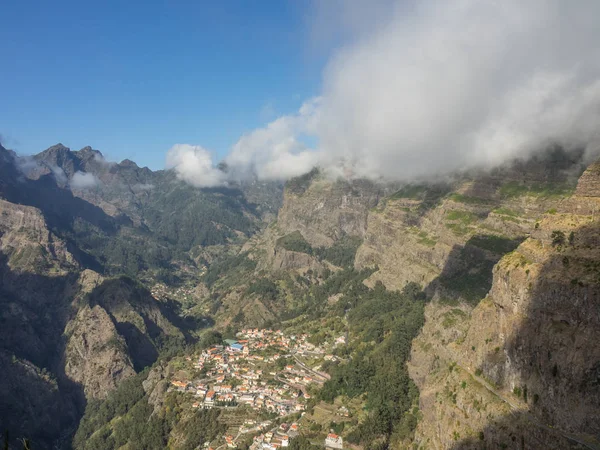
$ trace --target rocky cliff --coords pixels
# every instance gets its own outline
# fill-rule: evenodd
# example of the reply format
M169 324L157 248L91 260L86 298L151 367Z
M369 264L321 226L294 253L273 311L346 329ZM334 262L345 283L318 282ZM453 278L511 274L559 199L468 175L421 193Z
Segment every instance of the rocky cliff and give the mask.
M600 364L600 354L594 344L600 332L598 311L600 287L598 243L600 224L596 215L600 200L595 189L598 182L597 165L592 165L582 174L573 197L553 199L554 205L538 218L528 231L528 237L512 252L505 255L493 268L493 281L488 295L473 308L463 303L452 305L437 301L427 306L425 327L414 343L409 368L421 391L421 409L423 417L418 426L415 441L419 448L557 448L598 448L600 437L598 368Z
M413 344L409 372L421 391L421 416L413 443L419 448L582 448L598 440L597 371L600 357L591 345L598 331L598 285L596 243L597 235L597 165L592 165L581 175L585 165L580 152L567 153L554 149L527 161L517 161L488 173L464 174L441 184L406 185L392 195L370 195L370 189L357 196L349 228L339 217L346 203L317 172L289 186L276 224L245 247L258 256L258 268L314 273L319 259L305 250L295 252L277 245L281 239L299 231L302 239L294 237L292 248L329 246L347 231L364 239L356 254L355 269L378 268L365 283L372 285L381 280L388 288L401 289L410 281L422 285L432 300L426 308L426 326Z
M92 223L112 223L101 210L71 194L43 175L37 180L28 180L21 175L12 154L0 147L0 171L3 176L0 182L0 356L5 381L0 397L0 423L9 429L13 438L28 437L36 448L50 448L54 445L61 445L74 432L86 401L95 398L103 398L122 380L155 361L161 348L183 342L185 338L169 305L155 300L148 291L128 278L106 278L89 268L87 253L76 245L68 228L60 227L75 218L67 218L74 209L80 220L88 220Z
M114 324L105 310L97 305L92 308L88 306L83 307L66 327L67 343L64 356L66 376L83 387L85 396L89 398L102 399L119 384L121 380L135 374L132 362L128 354L125 339L119 335Z

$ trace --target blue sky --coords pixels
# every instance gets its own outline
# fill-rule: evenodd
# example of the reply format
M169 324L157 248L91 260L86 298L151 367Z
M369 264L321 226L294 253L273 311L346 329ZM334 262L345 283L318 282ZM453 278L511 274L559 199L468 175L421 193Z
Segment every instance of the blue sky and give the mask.
M279 115L295 111L305 99L318 94L326 55L313 53L307 44L307 2L277 0L179 1L36 1L22 0L3 3L0 31L0 52L3 56L3 68L0 74L0 131L4 145L24 154L36 153L60 141L74 150L89 145L102 151L111 160L131 159L155 169L164 167L165 152L176 142L202 145L222 157L243 133L260 126Z

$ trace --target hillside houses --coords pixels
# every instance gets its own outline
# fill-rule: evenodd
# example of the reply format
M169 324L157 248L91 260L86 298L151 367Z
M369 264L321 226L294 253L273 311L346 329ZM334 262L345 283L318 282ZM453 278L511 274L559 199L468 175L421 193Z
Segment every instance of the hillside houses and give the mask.
M324 444L326 448L333 449L343 449L343 441L342 437L337 435L333 433L329 433L326 438Z
M312 385L321 385L326 378L307 366L322 361L327 353L324 348L308 343L306 334L286 335L283 331L253 328L243 330L233 339L206 349L199 354L184 356L181 368L177 373L178 379L171 380L169 389L189 396L192 410L216 408L236 409L230 413L237 415L248 411L248 418L256 418L258 413L269 413L284 417L305 411L307 401L310 397L307 389ZM251 448L255 450L279 449L289 446L290 439L299 434L298 423L285 424L266 433L263 425L250 420L239 426L238 437L246 433L265 432L255 437ZM222 447L236 448L237 434L231 429ZM184 374L189 374L191 379L184 379Z

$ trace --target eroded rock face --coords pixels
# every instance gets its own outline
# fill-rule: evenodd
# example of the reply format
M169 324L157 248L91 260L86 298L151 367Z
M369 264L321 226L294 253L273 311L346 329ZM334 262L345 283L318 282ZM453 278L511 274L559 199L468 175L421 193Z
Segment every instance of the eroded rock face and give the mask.
M23 270L41 273L52 269L56 273L65 273L70 270L77 270L78 264L68 250L65 242L49 231L45 220L39 209L33 207L16 204L0 199L0 251L8 256L8 264L12 270Z
M579 180L576 192L577 197L600 197L600 161L597 161L588 167Z
M600 442L600 349L594 343L600 339L600 222L593 212L600 207L600 198L593 197L594 171L593 167L584 173L572 198L555 200L555 205L530 229L530 236L515 251L504 256L494 268L492 285L488 296L473 309L467 305L450 306L435 302L427 306L425 327L413 344L409 367L411 375L421 390L421 409L423 417L418 426L414 442L427 448L512 448L579 448L577 441Z
M282 248L275 248L274 250L272 266L274 270L299 270L303 269L305 270L309 269L321 271L323 266L313 257L305 253L296 252L292 251L288 251Z
M86 306L80 310L74 320L69 323L65 331L68 337L65 352L65 373L72 380L83 386L86 397L90 398L103 399L117 386L122 379L135 374L131 360L128 355L125 341L118 333L107 312L97 305L93 307Z
M384 191L382 187L365 180L357 180L349 182L328 180L324 175L316 174L305 189L300 190L289 187L285 190L283 205L279 212L277 222L280 229L286 234L299 230L303 236L313 247L328 246L344 235L363 237L367 228L367 218L370 209L376 206Z

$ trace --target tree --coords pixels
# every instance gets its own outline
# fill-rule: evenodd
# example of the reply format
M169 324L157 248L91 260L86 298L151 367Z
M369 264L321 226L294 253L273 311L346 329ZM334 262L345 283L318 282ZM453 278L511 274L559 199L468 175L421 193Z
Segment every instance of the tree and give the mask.
M565 241L565 236L564 232L558 230L554 230L551 235L552 243L553 246L555 247L564 245Z

